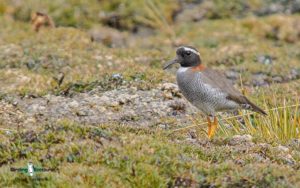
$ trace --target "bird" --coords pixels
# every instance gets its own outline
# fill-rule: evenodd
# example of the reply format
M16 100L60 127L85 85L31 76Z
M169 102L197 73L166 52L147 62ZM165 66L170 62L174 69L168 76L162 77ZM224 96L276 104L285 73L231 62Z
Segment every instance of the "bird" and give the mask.
M179 89L187 100L207 116L208 128L207 134L209 139L213 137L216 131L218 123L217 113L223 111L234 111L240 109L244 109L253 111L263 115L267 115L267 113L251 101L234 87L230 80L229 81L223 73L203 65L199 51L195 48L191 46L179 46L176 51L176 58L166 63L163 68L164 70L178 63L180 66L176 74L176 78Z
M45 26L51 28L55 28L55 24L52 18L46 14L44 13L39 12L35 12L31 14L31 23L35 32L38 32L42 26Z

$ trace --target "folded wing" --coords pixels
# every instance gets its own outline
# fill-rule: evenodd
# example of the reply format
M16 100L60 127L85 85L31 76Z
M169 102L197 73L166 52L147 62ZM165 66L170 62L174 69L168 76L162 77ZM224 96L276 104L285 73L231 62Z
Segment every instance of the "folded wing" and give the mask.
M203 82L204 82L212 86L212 87L220 89L223 92L227 94L227 99L235 102L239 104L242 108L254 111L264 115L268 115L264 111L253 103L248 99L240 92L236 89L235 89L233 85L226 77L222 72L215 70L207 68L203 71L201 71L202 78Z

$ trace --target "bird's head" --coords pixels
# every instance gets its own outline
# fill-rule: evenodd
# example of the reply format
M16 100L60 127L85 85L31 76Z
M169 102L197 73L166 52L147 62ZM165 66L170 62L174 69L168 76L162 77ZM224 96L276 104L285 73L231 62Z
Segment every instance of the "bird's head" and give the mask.
M176 58L166 63L166 65L162 68L165 69L166 69L172 66L173 64L178 63L182 66L180 67L193 67L197 66L201 64L200 54L194 47L188 46L180 46L176 51Z

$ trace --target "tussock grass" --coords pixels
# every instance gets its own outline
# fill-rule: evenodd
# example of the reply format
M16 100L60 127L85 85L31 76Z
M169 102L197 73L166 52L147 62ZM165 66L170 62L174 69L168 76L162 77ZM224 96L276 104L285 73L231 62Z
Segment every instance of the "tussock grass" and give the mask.
M300 127L299 108L299 103L295 104L296 105L283 106L270 109L266 109L268 116L264 117L258 117L257 115L253 115L253 113L246 113L242 115L228 118L221 122L220 127L221 133L227 136L231 136L237 134L249 134L253 136L261 139L267 142L273 142L286 143L292 139L296 139L300 138L299 127ZM224 125L226 124L232 125L228 131L228 127Z
M300 138L300 127L299 94L293 95L289 98L284 97L282 98L278 96L273 92L271 96L264 92L260 98L264 100L263 106L268 115L264 116L258 115L254 113L240 112L240 116L230 117L223 122L220 127L222 133L227 136L231 136L235 134L249 134L268 142L287 143L292 139L296 139ZM226 131L226 126L224 126L226 123L232 126L231 127L230 131Z
M146 13L146 15L141 16L137 16L137 20L138 20L146 25L148 25L154 28L156 28L161 32L165 33L168 36L173 40L175 40L175 34L174 29L171 25L172 21L171 18L168 17L164 11L162 5L164 5L161 1L147 0L145 0L143 5Z

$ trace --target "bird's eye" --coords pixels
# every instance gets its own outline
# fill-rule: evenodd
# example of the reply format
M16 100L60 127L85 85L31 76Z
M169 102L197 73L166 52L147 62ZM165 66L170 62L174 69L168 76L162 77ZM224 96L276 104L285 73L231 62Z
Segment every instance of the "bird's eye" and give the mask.
M192 53L190 51L186 51L186 55L190 56L189 55Z

